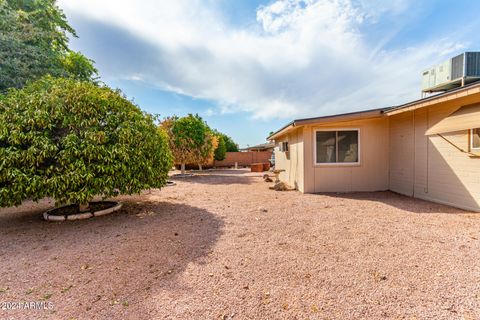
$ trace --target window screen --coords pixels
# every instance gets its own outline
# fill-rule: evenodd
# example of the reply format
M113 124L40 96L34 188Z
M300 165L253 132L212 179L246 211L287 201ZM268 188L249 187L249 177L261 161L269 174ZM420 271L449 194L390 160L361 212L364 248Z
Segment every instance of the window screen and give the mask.
M359 161L358 146L358 130L343 130L341 131L316 131L316 161L318 164L325 163L356 163Z

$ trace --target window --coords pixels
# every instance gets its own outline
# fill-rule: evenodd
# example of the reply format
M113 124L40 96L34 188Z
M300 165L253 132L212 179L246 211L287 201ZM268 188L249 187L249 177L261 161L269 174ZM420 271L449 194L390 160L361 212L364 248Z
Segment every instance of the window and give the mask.
M480 128L476 128L471 130L471 146L470 144L471 149L480 150Z
M279 146L279 151L284 152L288 152L289 150L289 146L288 142L281 142Z
M359 130L353 130L324 131L320 130L315 132L315 164L321 164L337 163L346 164L355 164L359 163Z

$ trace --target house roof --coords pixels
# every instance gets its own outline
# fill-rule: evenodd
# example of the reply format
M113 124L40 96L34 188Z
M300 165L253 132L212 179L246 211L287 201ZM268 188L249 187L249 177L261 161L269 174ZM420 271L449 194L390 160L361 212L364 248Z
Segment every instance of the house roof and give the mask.
M240 149L243 150L250 150L267 149L273 149L275 146L275 144L270 142L262 144L251 146L250 146L246 148Z
M303 125L335 121L346 121L356 119L364 119L380 117L383 115L384 111L391 108L376 108L378 109L373 109L347 113L331 115L317 117L298 119L292 121L269 136L267 140L273 139L279 135L284 133L294 127Z
M267 139L271 140L280 135L285 133L294 127L302 125L338 121L344 121L380 117L384 115L391 115L423 107L437 103L457 98L460 96L471 95L471 94L480 93L480 81L457 88L446 91L442 93L409 102L401 105L355 112L330 115L325 116L301 119L294 120L270 135Z
M444 92L439 94L434 95L424 98L416 100L397 106L388 109L385 113L388 114L394 114L411 110L446 101L451 100L457 98L461 96L469 95L477 93L480 93L480 81L478 81L473 83L465 85L462 87L455 88Z

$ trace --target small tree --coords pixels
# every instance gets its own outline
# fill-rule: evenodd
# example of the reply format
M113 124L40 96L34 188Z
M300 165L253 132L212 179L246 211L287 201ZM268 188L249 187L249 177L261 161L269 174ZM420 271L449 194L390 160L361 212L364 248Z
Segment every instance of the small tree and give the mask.
M203 165L208 164L213 161L214 157L215 151L218 145L218 139L211 130L208 126L206 131L204 144L197 150L196 155L196 161L199 166L199 170L201 171Z
M222 134L222 136L225 141L226 147L226 151L229 152L237 152L239 151L239 147L237 143L235 143L233 139L230 137L224 134Z
M218 145L216 149L215 150L214 159L218 161L221 161L225 159L226 155L226 145L224 137L221 135L217 135L218 141Z
M176 117L167 118L162 122L161 126L165 128L169 135L170 147L174 157L175 164L179 164L181 167L181 173L185 175L185 164L190 163L198 163L200 151L204 146L207 136L207 126L200 116L189 114L188 116L180 118Z
M60 204L77 204L87 210L89 200L98 195L108 197L120 194L133 194L149 188L159 188L166 184L172 161L166 134L158 130L152 116L144 113L118 91L114 91L107 87L99 87L89 82L78 82L72 79L58 79L47 77L30 84L21 90L11 89L4 99L0 99L0 207L18 205L27 199L37 201L45 197L52 197Z
M223 133L218 131L219 130L214 130L215 135L220 138L220 137L224 140L226 152L237 152L239 151L239 147L237 143L235 143L233 139L227 135Z

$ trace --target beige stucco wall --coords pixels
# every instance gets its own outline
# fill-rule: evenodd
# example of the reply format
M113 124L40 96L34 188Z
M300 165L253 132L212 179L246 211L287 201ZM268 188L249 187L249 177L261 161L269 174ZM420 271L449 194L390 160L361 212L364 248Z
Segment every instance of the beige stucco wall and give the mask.
M425 132L435 124L468 102L449 102L399 114L390 117L390 189L399 193L446 204L469 210L480 211L480 158L463 153L437 135L425 136ZM442 134L446 138L462 149L469 150L469 139L468 130Z
M305 153L304 163L305 181L305 192L309 193L330 192L380 191L388 189L388 154L389 150L388 127L388 119L385 117L381 118L352 121L304 127L303 134ZM360 164L356 165L314 165L314 135L315 129L349 129L347 128L360 129Z
M410 196L413 196L413 186L414 164L413 148L414 134L412 118L412 114L408 112L390 117L390 131L389 129L390 147L389 168L390 172L389 189L402 194Z
M303 129L299 128L280 137L275 140L276 145L275 150L275 169L282 169L286 171L280 174L280 179L300 191L304 192L304 164ZM279 151L279 144L287 140L289 144L289 153Z
M438 135L425 136L427 130L462 106L480 102L480 92L470 95L465 95L450 99L443 98L422 108L398 113L393 115L370 119L347 121L319 125L303 125L276 139L277 146L281 141L289 141L290 151L288 155L276 149L276 168L286 170L279 178L305 193L370 191L391 190L399 193L474 211L480 211L480 156L475 157L460 151ZM318 129L360 129L360 165L314 165L314 130ZM469 150L469 132L465 130L443 134L447 139L463 150Z

